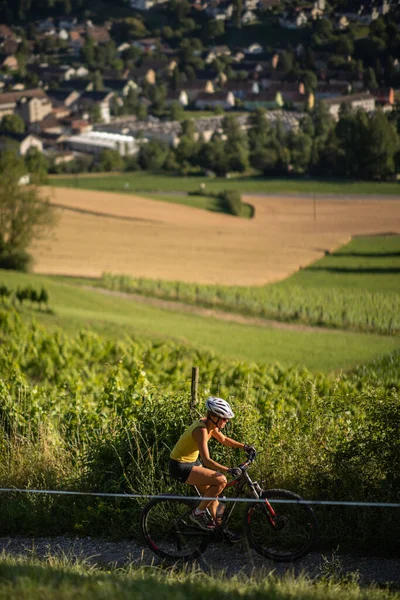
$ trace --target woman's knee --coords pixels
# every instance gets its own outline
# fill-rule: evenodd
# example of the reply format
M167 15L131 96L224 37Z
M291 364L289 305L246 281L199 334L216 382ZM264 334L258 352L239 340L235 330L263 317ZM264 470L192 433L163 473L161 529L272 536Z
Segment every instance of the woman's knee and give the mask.
M226 476L221 473L218 473L217 476L217 485L219 485L221 487L225 487L227 483L227 479Z

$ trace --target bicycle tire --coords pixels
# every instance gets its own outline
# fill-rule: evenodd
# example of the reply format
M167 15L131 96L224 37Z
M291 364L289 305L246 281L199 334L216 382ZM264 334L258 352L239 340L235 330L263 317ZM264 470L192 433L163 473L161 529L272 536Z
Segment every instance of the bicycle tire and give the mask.
M272 503L276 517L272 517L265 502L251 504L245 514L244 527L250 546L261 555L269 559L279 562L289 562L297 560L309 552L316 542L318 535L318 526L316 517L313 510L307 504L289 503ZM263 490L260 497L271 501L275 499L288 500L303 500L300 496L287 490L279 489Z
M148 546L156 555L165 560L176 561L188 561L196 559L203 554L210 542L209 533L190 523L188 516L190 512L198 502L198 497L192 501L183 499L170 499L165 497L152 499L142 510L140 523L143 536Z

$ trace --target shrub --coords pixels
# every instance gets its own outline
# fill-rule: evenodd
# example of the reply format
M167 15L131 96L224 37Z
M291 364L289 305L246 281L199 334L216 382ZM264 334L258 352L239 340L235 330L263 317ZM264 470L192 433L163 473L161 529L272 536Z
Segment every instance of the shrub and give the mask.
M223 204L224 209L225 209L231 214L238 216L242 214L243 205L241 200L241 196L239 192L235 190L225 190L219 193L219 197Z

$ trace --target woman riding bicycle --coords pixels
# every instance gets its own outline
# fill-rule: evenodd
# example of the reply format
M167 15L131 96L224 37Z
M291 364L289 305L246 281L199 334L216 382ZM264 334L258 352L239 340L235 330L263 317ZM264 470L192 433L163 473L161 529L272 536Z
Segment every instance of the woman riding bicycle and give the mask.
M192 423L181 436L170 454L169 469L170 475L181 482L190 485L195 485L203 496L212 497L218 497L222 492L227 484L226 473L235 476L241 475L240 467L230 468L222 465L211 459L208 447L208 443L211 437L215 439L223 445L233 448L243 448L247 453L255 449L251 446L236 441L224 435L221 431L235 415L227 401L217 397L209 397L206 401L207 416ZM218 524L218 500L202 500L190 515L190 520L203 530L213 530ZM208 516L207 509L212 518ZM200 455L202 462L198 460Z

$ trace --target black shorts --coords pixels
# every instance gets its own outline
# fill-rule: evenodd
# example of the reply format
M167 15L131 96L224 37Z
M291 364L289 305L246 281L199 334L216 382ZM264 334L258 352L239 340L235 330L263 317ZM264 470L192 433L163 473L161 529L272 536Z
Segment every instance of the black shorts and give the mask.
M202 465L199 459L194 462L180 462L170 458L169 461L169 472L171 477L177 480L184 484L187 480L194 465L195 466L202 466Z

